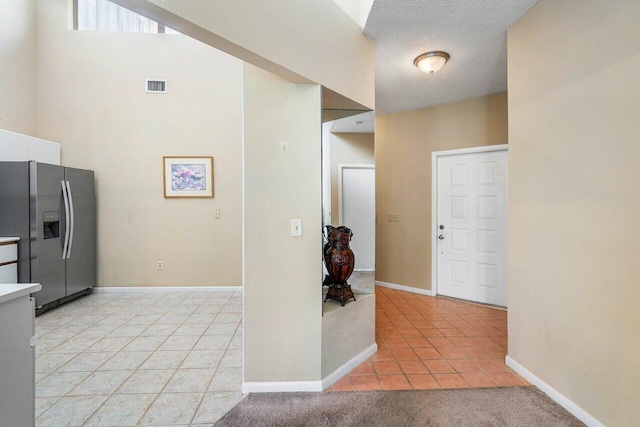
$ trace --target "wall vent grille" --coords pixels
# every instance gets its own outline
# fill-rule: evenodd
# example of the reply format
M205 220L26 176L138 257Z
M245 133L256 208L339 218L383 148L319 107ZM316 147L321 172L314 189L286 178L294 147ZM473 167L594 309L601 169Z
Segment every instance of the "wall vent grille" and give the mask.
M146 92L149 93L167 93L167 80L150 79L146 79Z

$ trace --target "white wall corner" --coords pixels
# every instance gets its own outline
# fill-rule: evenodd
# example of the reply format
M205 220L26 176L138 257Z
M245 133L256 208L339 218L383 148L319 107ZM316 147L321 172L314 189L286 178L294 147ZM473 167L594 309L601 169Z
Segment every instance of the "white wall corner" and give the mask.
M274 382L242 382L242 394L254 393L277 392L320 392L327 389L377 352L377 344L374 344L348 361L335 371L320 381L296 381Z
M348 361L332 373L330 374L322 380L322 390L325 390L329 388L346 375L356 368L362 363L377 352L378 348L376 342L374 344Z
M364 29L373 5L373 0L333 0L339 6L363 29Z
M413 293L429 296L434 296L431 290L422 289L408 286L385 282L375 280L376 285L379 286L397 290Z
M604 424L599 421L594 417L567 397L545 382L512 358L507 355L505 359L505 364L526 380L537 387L546 394L553 400L581 421L591 427L604 427Z

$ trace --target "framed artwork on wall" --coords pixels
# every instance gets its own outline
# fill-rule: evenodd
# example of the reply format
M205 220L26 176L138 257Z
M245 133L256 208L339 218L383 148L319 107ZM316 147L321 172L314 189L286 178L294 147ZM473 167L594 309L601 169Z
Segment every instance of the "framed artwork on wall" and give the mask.
M214 198L213 185L213 156L163 156L163 176L164 198Z

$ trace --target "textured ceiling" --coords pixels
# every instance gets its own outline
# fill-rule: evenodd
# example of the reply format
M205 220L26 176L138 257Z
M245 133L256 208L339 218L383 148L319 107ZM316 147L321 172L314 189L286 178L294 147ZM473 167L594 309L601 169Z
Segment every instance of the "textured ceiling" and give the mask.
M376 115L421 108L505 91L507 87L507 29L539 0L375 0L363 32L375 42L376 100ZM442 50L449 53L452 57L441 71L432 75L423 74L413 63L414 58L426 51Z

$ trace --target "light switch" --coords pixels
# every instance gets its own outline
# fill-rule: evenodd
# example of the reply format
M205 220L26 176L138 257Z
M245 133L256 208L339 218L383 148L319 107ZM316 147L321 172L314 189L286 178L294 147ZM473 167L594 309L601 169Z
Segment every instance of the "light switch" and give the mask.
M215 219L219 219L220 217L220 211L219 209L215 209L214 212L214 217Z
M279 144L280 149L283 150L287 150L289 148L288 143L287 141L280 141Z
M299 237L302 236L302 220L300 219L292 219L291 222L291 236L295 237Z

